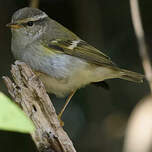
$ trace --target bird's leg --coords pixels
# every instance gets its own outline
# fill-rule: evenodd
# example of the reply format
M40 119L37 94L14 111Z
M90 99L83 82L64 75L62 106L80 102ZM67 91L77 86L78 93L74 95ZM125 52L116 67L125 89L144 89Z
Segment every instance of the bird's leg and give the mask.
M61 119L63 113L67 106L74 94L75 94L76 90L74 91L72 91L68 98L67 98L65 103L63 107L58 115L58 118L60 121L61 126L64 126L64 123Z

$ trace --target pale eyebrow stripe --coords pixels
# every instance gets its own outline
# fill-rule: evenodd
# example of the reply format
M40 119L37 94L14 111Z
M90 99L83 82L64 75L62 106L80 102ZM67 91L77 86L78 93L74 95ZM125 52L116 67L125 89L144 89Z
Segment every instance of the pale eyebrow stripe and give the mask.
M22 24L20 23L25 23L29 21L35 21L49 17L45 14L44 14L40 16L39 15L35 16L32 18L28 18L22 19L17 21L17 23Z

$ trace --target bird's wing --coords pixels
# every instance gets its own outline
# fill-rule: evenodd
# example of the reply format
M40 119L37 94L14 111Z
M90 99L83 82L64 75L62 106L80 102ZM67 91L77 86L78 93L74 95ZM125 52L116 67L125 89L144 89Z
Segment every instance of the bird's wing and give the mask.
M91 63L98 65L104 65L113 66L115 65L108 56L98 50L84 41L82 40L67 40L55 39L57 40L53 40L46 44L42 44L46 46L45 47L49 48L50 51L54 50L58 52L59 53L64 53L73 56L78 57L82 59L84 59Z

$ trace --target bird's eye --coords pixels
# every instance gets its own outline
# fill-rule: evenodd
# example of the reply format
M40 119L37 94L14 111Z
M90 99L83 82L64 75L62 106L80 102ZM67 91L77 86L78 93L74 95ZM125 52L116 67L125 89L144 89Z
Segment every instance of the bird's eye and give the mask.
M33 24L33 21L30 21L28 22L27 23L28 26L33 26L34 22Z

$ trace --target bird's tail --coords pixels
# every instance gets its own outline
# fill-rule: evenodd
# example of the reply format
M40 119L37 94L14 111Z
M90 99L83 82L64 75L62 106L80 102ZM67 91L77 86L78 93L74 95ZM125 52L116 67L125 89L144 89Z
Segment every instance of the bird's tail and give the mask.
M143 82L144 75L134 72L122 69L120 69L121 76L119 77L122 79L134 82L139 83Z

